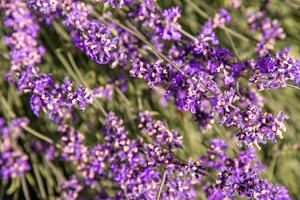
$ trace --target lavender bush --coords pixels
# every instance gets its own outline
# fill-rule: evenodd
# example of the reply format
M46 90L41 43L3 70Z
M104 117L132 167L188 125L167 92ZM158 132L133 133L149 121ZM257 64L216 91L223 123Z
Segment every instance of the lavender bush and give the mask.
M253 1L239 0L215 1L175 0L171 1L135 0L3 0L0 4L1 24L0 59L1 63L0 96L0 199L102 199L208 199L212 200L231 199L287 200L299 198L299 165L300 98L299 21L300 2L296 0L276 1Z

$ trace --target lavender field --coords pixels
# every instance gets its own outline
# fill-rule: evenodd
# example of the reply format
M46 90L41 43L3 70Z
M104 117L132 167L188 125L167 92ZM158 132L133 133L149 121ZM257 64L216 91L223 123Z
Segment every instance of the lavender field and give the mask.
M0 0L0 200L29 200L33 199L54 200L149 200L188 200L193 199L224 200L246 199L269 200L281 200L300 199L300 0L87 0Z

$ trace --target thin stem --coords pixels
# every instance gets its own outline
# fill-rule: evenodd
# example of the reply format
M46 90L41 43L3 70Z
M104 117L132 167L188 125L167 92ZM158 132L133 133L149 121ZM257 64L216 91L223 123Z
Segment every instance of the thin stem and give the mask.
M31 200L29 193L28 186L26 181L25 176L22 176L21 180L22 184L22 189L26 200Z
M159 190L157 194L156 200L160 200L163 188L165 184L167 174L167 170L165 170L163 174L163 177L160 185Z
M37 163L36 158L33 158L33 169L35 176L37 180L39 190L41 194L42 199L47 199L47 197L44 187L42 179L37 167Z
M201 9L199 8L197 4L193 1L191 0L187 0L188 4L191 5L192 8L201 16L206 19L209 19L209 15Z
M65 31L64 27L61 26L61 24L55 21L53 23L54 28L55 28L57 33L61 36L63 37L63 39L69 42L71 41L69 34Z
M3 96L0 97L1 103L3 107L6 111L5 113L7 114L9 118L15 118L15 114L10 108L8 104L4 98Z
M232 48L234 52L238 59L239 59L237 49L231 36L228 32L228 30L224 30L225 34L229 41L231 46L232 46Z
M244 41L245 42L249 42L249 38L246 37L240 34L229 28L225 26L224 26L220 27L220 28L226 31L230 34L236 37L237 38L238 38Z
M22 126L22 128L32 135L48 143L53 145L54 143L54 141L48 137L38 132L27 126ZM60 145L57 144L56 146L59 148L60 148Z
M108 116L107 112L101 104L96 100L94 101L95 103L97 108L100 109L100 110L106 118L107 114Z
M58 49L57 51L56 49L56 54L59 59L64 67L65 67L68 72L77 83L81 83L80 82L77 76L73 70L72 69L71 65L69 63L62 54L60 49Z
M81 72L80 71L71 53L69 52L68 51L67 55L72 67L73 67L74 70L80 80L85 87L88 88L88 85L84 79Z
M192 40L197 41L199 40L194 36L184 30L180 28L177 28L177 30L181 32L183 35Z
M129 100L124 94L117 86L115 89L116 91L123 100L127 105L128 106L132 107L131 102Z
M141 92L138 92L137 97L138 106L138 110L141 111L143 110L143 105L141 96Z
M52 162L47 159L43 159L43 164L47 165L52 171L54 174L57 181L58 182L60 182L64 180L65 179L63 173L57 169L56 168Z
M290 84L287 84L288 87L293 88L299 90L300 90L300 87Z
M29 133L35 136L36 137L41 139L50 144L54 144L53 140L46 136L38 132L27 126L23 126L21 127ZM10 118L15 118L16 116L16 115L9 106L7 102L4 98L3 96L0 97L1 103L9 115ZM57 145L55 145L59 148L61 146Z

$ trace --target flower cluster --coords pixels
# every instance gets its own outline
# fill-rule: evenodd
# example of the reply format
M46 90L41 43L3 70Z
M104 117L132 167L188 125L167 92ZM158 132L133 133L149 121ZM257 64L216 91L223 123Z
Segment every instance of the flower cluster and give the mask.
M109 181L114 189L114 193L107 192L102 184L98 195L99 199L196 199L194 184L199 183L204 175L208 175L207 168L219 171L215 184L205 184L204 189L208 199L234 199L236 194L243 197L259 199L291 199L285 187L270 183L259 177L263 165L256 161L254 145L258 146L269 141L276 142L277 137L282 138L286 128L284 122L288 117L283 111L274 115L264 111L264 100L252 88L240 86L239 78L246 79L247 83L255 84L259 90L287 87L289 80L296 83L300 82L300 61L291 56L286 48L274 54L274 48L276 40L285 38L285 34L279 22L265 17L264 10L268 1L264 2L260 11L247 14L247 20L251 30L261 32L256 49L258 55L256 59L242 60L229 49L221 46L215 29L229 30L224 26L231 22L231 16L225 9L221 9L204 23L199 32L194 36L185 31L180 24L181 8L175 7L161 9L156 0L95 0L105 5L103 10L123 7L126 3L126 8L116 14L127 19L126 26L114 18L112 13L106 13L96 19L97 13L88 1L72 0L6 0L0 5L4 12L4 25L10 32L4 39L8 47L11 60L10 69L6 77L10 83L16 84L19 92L30 94L30 107L37 118L42 111L48 114L49 118L55 122L61 135L60 145L61 157L74 165L82 181L73 176L61 183L61 199L77 199L84 186L96 187L99 183ZM213 139L206 152L195 162L191 159L187 162L176 156L176 151L182 150L183 145L182 138L178 132L168 128L164 122L156 119L147 111L137 113L138 134L132 134L127 130L123 121L115 113L102 111L105 118L101 139L92 147L85 144L85 136L69 124L67 119L74 117L72 111L75 106L83 110L96 97L104 97L111 101L115 87L120 87L123 93L127 88L127 78L123 73L112 79L105 85L92 90L77 85L67 77L59 84L50 74L40 72L39 67L45 50L38 40L40 27L37 21L41 18L48 23L53 19L61 20L66 27L75 46L98 64L111 64L112 68L119 66L132 77L144 79L152 90L156 91L164 102L171 99L179 111L187 111L191 113L202 131L211 127L216 120L219 125L234 129L234 137L238 140L237 145L246 149L237 152L235 157L230 157L225 153L228 146L225 141ZM22 134L22 127L28 124L27 119L14 119L9 125L5 125L4 120L0 118L0 171L4 180L20 176L30 169L28 157L19 147L17 142ZM54 147L35 140L31 145L32 151L45 151L47 159L51 160L57 157ZM242 0L231 1L233 7L240 7Z
M119 51L119 55L124 53L123 49L116 49L118 43L122 44L122 47L127 47L126 54L134 54L138 57L132 61L132 68L129 73L133 76L145 79L150 87L161 86L165 89L167 98L172 97L179 110L188 110L193 113L201 128L208 128L217 114L227 126L235 126L242 135L248 135L246 130L262 126L253 122L239 124L229 117L236 115L245 116L244 112L252 112L253 108L251 104L245 106L245 109L239 108L233 108L230 104L234 102L237 91L233 91L231 86L235 84L236 78L249 68L249 62L232 61L236 57L228 49L218 47L219 42L214 32L215 28L223 26L230 21L230 15L226 10L222 9L211 19L206 22L198 36L192 42L175 44L168 50L172 58L172 63L165 63L161 58L154 62L150 62L141 55L136 48L140 46L131 34L121 29L119 40L111 34L108 28L95 20L88 18L93 9L85 4L78 1L73 2L65 1L61 6L65 24L69 27L73 40L78 47L99 63L106 63L114 59L118 60L121 56L114 57L114 52ZM181 38L181 28L177 21L180 15L177 7L163 10L159 9L152 0L148 0L131 6L127 14L130 18L155 32L155 34L148 33L157 50L163 50L164 42L161 40L177 40ZM257 83L259 88L276 88L286 85L286 80L299 80L299 62L288 55L285 51L281 51L275 59L268 55L260 58L254 66L250 65L252 73L249 81ZM275 41L280 35L282 29L274 21L273 26L260 22L263 14L256 13L248 16L248 21L253 29L262 29L264 40ZM262 142L262 138L253 138L259 136L251 133L252 142ZM224 100L228 99L228 92L233 96L232 101L223 105ZM219 89L221 80L228 89L223 92ZM182 68L181 72L173 65L186 63ZM117 27L113 22L111 26ZM121 64L124 61L116 61ZM40 7L37 2L36 8ZM39 108L35 108L37 113ZM272 135L276 135L273 130ZM267 115L259 111L263 115Z
M259 179L259 174L263 167L261 163L255 161L255 149L248 149L244 151L239 152L235 158L228 157L225 151L227 147L225 142L221 140L213 139L208 151L203 155L200 159L204 164L210 166L218 171L218 176L215 185L205 185L206 194L208 199L220 199L233 198L237 192L241 197L253 198L261 200L270 199L276 199L289 200L290 198L288 193L286 189L282 186L276 185L268 182L264 179Z
M126 2L126 4L131 2L134 0L95 0L101 3L107 4L114 8L116 7L121 8Z
M116 51L118 48L118 38L112 35L109 29L103 24L94 19L90 19L89 16L92 12L92 7L82 2L76 0L76 1L65 0L58 4L48 4L50 10L61 10L64 21L71 33L71 36L76 46L83 51L96 62L101 64L105 64L109 63L112 59L116 57ZM38 0L32 0L31 5L42 13L44 13L44 9L42 5L41 7ZM113 3L114 1L110 2Z
M255 12L253 11L249 11L247 15L247 21L250 26L252 31L260 31L261 35L258 43L256 47L257 51L260 56L264 55L274 49L274 46L276 39L283 39L285 38L285 34L281 25L278 21L279 20L273 20L269 18L264 18L264 12L262 11Z
M23 71L27 71L28 76L33 76L38 73L38 69L34 67L41 62L42 56L45 51L43 47L38 43L37 39L40 27L36 22L35 16L29 10L26 5L26 1L20 0L15 1L8 1L2 5L4 11L5 9L4 25L12 30L11 32L5 39L6 44L10 47L11 67L9 72L6 77L10 82L17 82L20 77L25 75ZM20 81L19 81L18 85L24 84Z
M49 24L56 18L61 15L61 11L59 5L59 1L57 0L28 0L27 3L28 6L33 8L34 9L39 9L42 14L43 15L37 16L44 21ZM43 17L46 16L48 17Z
M60 183L60 187L62 191L61 197L58 199L63 200L76 200L78 197L80 192L83 188L80 183L78 179L74 176L71 176L69 180L65 180Z
M225 23L229 23L230 21L230 16L228 12L226 10L222 9L214 16L214 18L208 20L204 25L202 29L200 34L198 35L195 47L194 48L195 53L200 54L206 55L209 53L211 49L210 44L214 45L218 45L219 43L218 39L217 39L213 29L217 27L221 27L224 26Z
M65 159L72 161L82 174L86 184L93 185L98 181L107 178L116 182L120 187L122 192L116 195L126 196L131 199L145 198L150 199L155 199L161 182L161 175L160 168L164 167L167 174L167 183L166 188L162 195L166 197L172 197L180 196L183 198L191 197L195 195L191 186L195 181L195 177L200 178L205 172L204 168L198 163L193 162L186 164L181 161L177 160L173 154L173 149L181 144L180 138L176 132L172 130L168 130L161 121L155 121L148 111L139 114L140 118L139 128L144 132L149 132L149 136L154 140L161 138L161 143L153 142L148 143L142 139L136 141L128 138L128 132L125 128L122 121L113 113L108 114L105 125L103 128L105 143L97 145L91 149L85 146L83 142L84 138L83 135L68 127L62 127L61 131L63 131L62 141L63 155ZM179 177L174 175L179 172L183 173ZM150 183L148 188L143 186ZM167 149L163 145L169 145Z
M105 98L109 100L113 100L112 99L114 93L114 89L116 88L120 88L121 91L124 92L127 90L127 81L123 73L120 73L118 76L110 80L104 85L94 89L93 92L93 96L97 98Z
M275 141L275 135L281 137L281 132L286 130L283 123L286 118L285 114L280 113L276 116L263 112L257 102L246 101L248 97L238 98L238 92L232 87L235 83L237 77L244 71L249 68L250 63L234 62L232 60L235 56L227 49L218 47L219 42L216 37L213 29L217 27L222 27L230 21L230 16L225 10L221 9L213 18L208 20L203 27L201 32L194 43L188 43L187 46L193 49L193 55L197 56L182 68L184 72L179 71L173 68L172 64L164 62L160 60L148 64L143 58L134 60L130 74L134 77L142 78L148 82L149 87L162 86L166 91L166 96L173 97L176 105L180 110L187 110L193 113L201 128L205 129L209 127L213 121L216 115L219 115L219 123L229 127L233 127L237 128L237 137L240 144L245 144L250 146L254 144L264 143L268 140ZM262 85L274 85L280 81L280 84L285 84L288 79L296 80L299 75L298 61L287 56L287 53L285 57L290 63L289 67L282 66L285 70L280 70L272 65L273 74L266 70L255 70L251 76L250 81L258 83L263 82L263 78L268 80ZM219 84L221 80L228 89L221 91ZM184 55L177 54L178 57L184 58L188 55ZM257 64L265 68L265 65L258 61ZM175 60L178 63L184 63L184 60L180 61ZM233 106L233 104L238 104L238 106Z
M253 70L254 71L249 80L250 82L255 83L260 90L269 89L276 89L282 87L287 87L287 81L292 81L296 83L300 78L300 61L292 57L289 53L289 49L283 49L277 53L275 57L269 54L266 55L259 58Z
M178 20L181 15L181 11L179 7L172 7L167 9L161 10L156 6L154 1L150 0L145 0L135 6L131 6L130 12L128 12L128 16L136 20L137 22L142 23L143 26L148 27L150 32L154 32L151 38L155 45L155 46L159 46L160 38L164 40L172 40L176 41L181 39L182 35L179 30L181 27L178 22Z
M283 137L282 133L286 131L286 127L285 126L284 121L287 117L286 113L281 112L274 116L269 113L263 113L261 108L252 104L248 104L245 110L241 110L238 108L234 109L232 113L223 117L219 122L229 127L234 126L238 127L239 131L236 135L239 141L239 144L244 144L248 146L252 146L254 144L258 146L260 144L265 144L269 140L275 142L277 137L281 138Z
M45 142L38 140L33 140L31 143L31 148L33 151L34 152L38 153L43 152L45 156L48 160L53 160L57 157L57 153L55 147Z
M22 136L22 127L27 125L29 122L27 118L18 118L14 119L8 124L6 124L4 119L0 117L0 145L1 143L0 150L0 173L3 179L6 180L10 178L14 178L23 176L25 172L30 170L30 167L27 154L22 151L14 141L18 139L18 138Z
M33 111L35 115L38 115L41 109L49 113L49 118L57 122L62 118L66 117L67 114L71 112L72 107L76 105L81 109L84 110L86 105L92 102L93 98L91 92L87 91L84 87L80 86L75 90L73 91L74 83L67 78L66 77L61 85L55 83L50 75L41 75L31 82L32 86L32 91L33 95L31 97L30 104Z
M164 145L164 144L173 146L177 147L181 147L182 143L181 139L182 139L175 130L170 130L165 126L163 122L158 120L154 120L149 112L150 111L144 111L146 112L139 113L138 117L139 119L139 128L141 132L146 134L155 139L153 140L159 143L159 144Z
M7 79L11 82L17 82L19 92L31 93L30 105L34 114L38 116L40 111L42 110L49 114L50 119L51 119L58 123L69 113L74 106L77 106L84 110L85 105L92 102L92 96L90 92L81 86L74 90L73 91L74 83L67 78L66 78L62 84L56 84L51 75L49 74L40 73L37 66L41 61L44 50L37 40L39 30L39 26L35 20L36 20L26 5L26 1L18 0L19 1L4 3L4 8L6 9L4 22L7 27L11 29L11 34L4 39L10 48L11 66L10 71L7 75Z

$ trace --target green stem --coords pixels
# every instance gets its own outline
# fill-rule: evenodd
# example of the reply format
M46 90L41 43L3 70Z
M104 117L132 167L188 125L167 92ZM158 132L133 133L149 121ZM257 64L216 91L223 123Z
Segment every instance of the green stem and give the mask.
M79 79L78 79L76 74L75 73L72 69L72 68L68 62L62 54L61 51L61 49L57 49L56 52L56 54L59 59L64 67L65 67L68 72L77 83L80 83Z
M53 145L54 143L54 141L48 137L42 134L27 126L22 126L22 128L32 135L48 143ZM61 146L57 145L55 146L59 147Z
M6 111L6 113L4 110L4 114L6 114L8 118L15 118L15 114L10 108L8 104L4 98L3 96L0 97L1 103L3 107Z
M128 106L132 108L131 102L129 100L119 88L118 87L114 89L116 90L116 91L126 104Z
M41 139L50 144L54 144L53 140L46 136L38 132L27 126L23 126L21 127L29 133L40 139ZM16 116L15 114L9 106L7 102L2 95L0 98L2 106L4 107L8 114L10 118L15 118ZM61 146L57 145L55 145L59 148Z
M22 184L22 189L26 200L31 200L29 193L28 186L26 181L25 176L22 176L21 180Z
M61 27L63 26L59 23L55 21L54 21L52 25L53 25L57 33L61 36L62 36L63 39L69 42L71 41L69 34L65 31L64 27Z
M159 190L157 194L156 200L160 200L161 199L161 195L163 190L163 188L165 184L167 173L166 169L163 174L163 177L160 185Z
M74 70L77 75L77 76L85 87L88 88L88 85L84 79L82 74L79 69L71 53L69 52L68 51L67 55L72 67L73 67Z
M190 39L194 41L198 41L198 39L194 36L182 29L181 28L177 28L178 32L179 31L185 36Z
M294 85L288 84L286 85L289 87L295 89L300 90L300 87Z
M201 9L200 9L196 3L191 0L187 0L188 4L191 5L192 8L201 16L206 19L209 19L210 18L208 14Z
M228 39L233 50L238 59L239 59L237 49L231 36L228 32L228 30L224 30L225 34Z
M96 100L94 101L97 108L102 112L105 117L108 115L107 112L101 104Z
M37 167L37 162L35 157L33 157L33 169L35 176L37 180L39 190L41 194L42 199L45 199L43 200L47 199L47 196L45 191L44 188L43 182L40 174Z
M51 169L54 174L57 181L58 182L60 182L64 180L65 179L63 173L57 169L56 168L54 164L50 161L48 159L44 159L43 162L43 164L47 166Z

